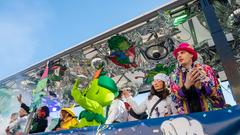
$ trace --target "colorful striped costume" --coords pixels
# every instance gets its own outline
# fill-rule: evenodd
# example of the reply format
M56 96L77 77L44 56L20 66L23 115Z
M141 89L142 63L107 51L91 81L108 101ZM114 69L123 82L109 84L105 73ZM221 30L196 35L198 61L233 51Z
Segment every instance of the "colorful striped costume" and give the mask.
M171 77L170 87L172 92L174 93L175 97L174 101L178 104L178 113L181 114L186 114L194 112L199 112L219 109L223 107L225 103L224 98L217 79L212 68L210 66L202 64L199 64L206 73L208 78L201 82L202 87L203 88L199 89L194 86L192 86L187 90L184 85L186 79L186 75L188 71L184 68L182 67L178 67L175 71L175 75L174 73Z

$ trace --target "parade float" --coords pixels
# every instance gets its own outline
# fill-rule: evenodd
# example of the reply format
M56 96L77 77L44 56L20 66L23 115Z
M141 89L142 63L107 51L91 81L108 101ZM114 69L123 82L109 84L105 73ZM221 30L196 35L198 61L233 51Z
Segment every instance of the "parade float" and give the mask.
M233 94L235 100L239 105L240 75L240 1L236 0L176 0L112 29L101 34L40 62L26 69L4 79L0 81L0 110L1 119L10 115L10 108L14 107L15 97L21 93L28 99L27 104L31 105L32 117L36 108L44 104L48 106L52 113L59 111L63 107L68 107L74 104L74 99L71 95L71 90L76 79L80 80L79 89L86 88L92 80L95 73L99 68L104 66L107 76L112 78L119 88L123 84L128 83L139 95L150 90L150 85L154 75L160 72L170 75L177 65L172 53L177 44L181 42L189 42L198 52L198 61L212 66L215 71L218 75L220 82L230 82L230 88L225 90ZM236 105L222 110L215 111L172 116L162 118L120 123L116 124L106 125L102 124L98 126L86 127L54 132L47 132L39 134L146 134L240 134L239 125L240 127L240 106ZM9 106L5 105L9 102ZM186 127L184 130L182 126Z

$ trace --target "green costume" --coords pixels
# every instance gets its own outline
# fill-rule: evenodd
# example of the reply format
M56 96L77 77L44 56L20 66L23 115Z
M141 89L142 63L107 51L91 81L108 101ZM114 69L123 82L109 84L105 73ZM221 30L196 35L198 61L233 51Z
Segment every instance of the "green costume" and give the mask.
M80 119L80 124L76 127L79 128L89 126L97 126L101 124L104 124L106 119L104 116L104 107L111 104L111 103L118 94L118 89L114 81L110 78L106 76L100 76L100 77L91 81L88 87L82 90L78 90L79 80L76 80L76 81L72 90L71 94L73 97L75 102L85 109L85 110L81 112L79 117Z

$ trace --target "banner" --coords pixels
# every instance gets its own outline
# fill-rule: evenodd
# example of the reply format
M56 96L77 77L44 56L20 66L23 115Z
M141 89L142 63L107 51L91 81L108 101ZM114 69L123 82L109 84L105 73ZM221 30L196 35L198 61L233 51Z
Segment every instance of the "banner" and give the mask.
M102 125L98 127L89 127L78 129L67 130L51 132L41 133L39 134L44 135L74 135L142 135L200 135L231 135L240 134L240 105L238 105L233 107L226 109L208 112L195 113L186 115L179 115L160 118L137 121L119 123L107 125Z

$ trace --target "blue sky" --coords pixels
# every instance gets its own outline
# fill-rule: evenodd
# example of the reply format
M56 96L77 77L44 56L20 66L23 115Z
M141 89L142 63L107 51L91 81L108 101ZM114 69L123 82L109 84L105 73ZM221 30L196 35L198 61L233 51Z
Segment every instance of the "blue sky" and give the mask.
M111 0L73 0L69 1L49 0L32 1L28 0L9 0L0 2L0 55L1 66L0 75L0 79L2 79L26 68L57 53L92 37L113 27L123 23L152 10L170 1L171 0L154 0L150 1L146 0L123 0L119 1Z

